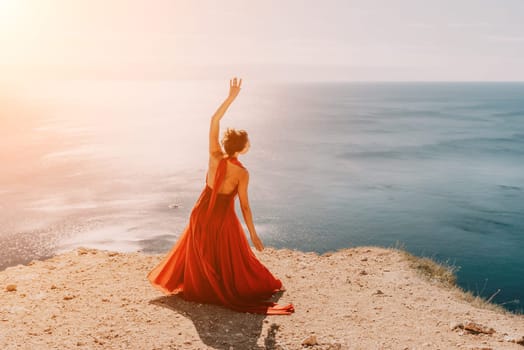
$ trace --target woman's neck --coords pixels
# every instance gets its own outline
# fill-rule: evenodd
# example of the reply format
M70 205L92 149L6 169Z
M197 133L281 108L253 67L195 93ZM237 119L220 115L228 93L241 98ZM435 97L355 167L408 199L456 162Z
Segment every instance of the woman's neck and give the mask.
M224 159L228 159L231 163L241 167L241 168L245 168L243 164L238 160L236 156L229 156L226 158Z

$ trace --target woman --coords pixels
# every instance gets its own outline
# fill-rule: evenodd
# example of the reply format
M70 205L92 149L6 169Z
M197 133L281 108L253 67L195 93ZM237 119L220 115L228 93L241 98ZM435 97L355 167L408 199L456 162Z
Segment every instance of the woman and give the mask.
M262 251L264 247L256 232L248 199L249 173L238 159L239 154L245 154L250 148L248 136L244 130L227 129L222 140L223 151L218 140L220 121L227 109L236 98L240 90L242 81L235 78L230 81L229 95L212 117L209 134L209 163L205 186L191 212L189 222L178 241L167 255L147 276L152 285L166 294L179 294L184 300L222 305L238 311L265 314L291 314L294 310L293 305L280 306L267 300L276 292L283 290L281 281L273 276L269 270L257 259L249 245L240 222L235 212L235 198L238 193L244 219L248 228L252 242L257 250Z

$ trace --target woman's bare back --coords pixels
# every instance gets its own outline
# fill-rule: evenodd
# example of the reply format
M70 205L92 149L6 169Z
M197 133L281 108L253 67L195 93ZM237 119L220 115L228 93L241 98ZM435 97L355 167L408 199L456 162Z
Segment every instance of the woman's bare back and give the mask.
M223 194L229 194L233 192L239 184L241 176L246 171L241 167L234 164L229 159L226 163L226 172L225 177L222 183L218 189L216 193ZM229 157L223 154L216 156L210 156L209 160L207 177L206 182L207 186L213 189L213 185L218 165L221 159Z

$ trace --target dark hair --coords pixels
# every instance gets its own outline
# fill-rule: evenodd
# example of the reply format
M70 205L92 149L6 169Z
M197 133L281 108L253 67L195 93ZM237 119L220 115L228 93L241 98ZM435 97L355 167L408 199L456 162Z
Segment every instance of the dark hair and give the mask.
M225 151L229 156L233 156L234 153L243 150L246 145L248 141L248 133L244 130L236 130L232 128L227 128L221 141Z

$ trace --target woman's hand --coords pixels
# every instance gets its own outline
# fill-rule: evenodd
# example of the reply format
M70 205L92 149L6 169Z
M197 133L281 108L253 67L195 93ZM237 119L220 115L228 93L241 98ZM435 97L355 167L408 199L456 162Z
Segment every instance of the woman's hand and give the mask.
M231 104L239 93L242 80L241 78L238 82L236 77L230 80L230 87L229 96L221 104L213 115L211 119L210 125L209 140L209 153L211 157L218 153L223 153L220 145L219 138L220 121Z
M228 98L232 100L233 100L236 98L240 91L242 80L243 79L239 79L238 82L236 76L234 79L230 79L230 89Z
M263 251L264 247L263 243L262 242L259 237L255 234L252 234L251 237L251 239L255 247L258 251Z

